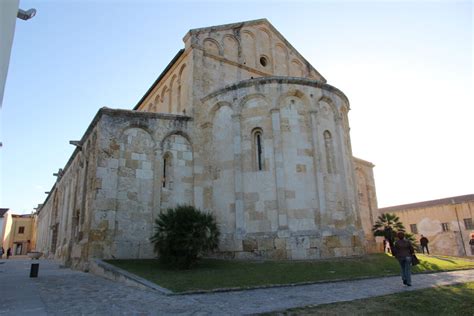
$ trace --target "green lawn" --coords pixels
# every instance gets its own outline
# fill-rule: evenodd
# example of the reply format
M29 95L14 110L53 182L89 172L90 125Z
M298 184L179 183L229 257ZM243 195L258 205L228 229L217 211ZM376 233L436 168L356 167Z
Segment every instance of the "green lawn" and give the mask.
M474 282L457 285L443 286L434 288L405 292L372 298L340 303L336 303L321 305L313 307L297 308L288 310L284 312L267 314L269 315L369 315L454 315L458 316L465 315L474 315Z
M193 270L175 270L159 264L157 260L108 260L107 262L151 281L174 292L179 292L216 289L223 288L244 288L262 286L344 279L351 279L363 277L398 275L399 271L398 261L389 255L381 254L374 254L363 257L312 261L239 261L204 259ZM440 257L417 255L422 263L411 270L415 272L453 270L470 268L474 270L474 261L451 257Z

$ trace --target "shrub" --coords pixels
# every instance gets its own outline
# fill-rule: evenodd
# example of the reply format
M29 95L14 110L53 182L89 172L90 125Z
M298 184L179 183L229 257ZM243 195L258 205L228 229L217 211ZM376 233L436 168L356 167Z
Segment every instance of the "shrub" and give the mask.
M204 213L192 206L188 205L178 205L175 209L171 208L159 215L155 222L155 233L150 240L154 245L154 249L158 254L161 262L174 266L180 269L188 269L194 265L198 260L199 256L206 252L211 251L217 248L220 233L214 217L210 214Z

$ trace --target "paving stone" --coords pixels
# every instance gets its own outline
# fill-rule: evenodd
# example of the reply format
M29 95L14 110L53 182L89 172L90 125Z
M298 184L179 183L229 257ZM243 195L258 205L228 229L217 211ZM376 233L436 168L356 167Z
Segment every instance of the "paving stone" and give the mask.
M0 315L224 315L237 315L252 314L282 310L290 308L353 300L442 285L466 282L474 282L474 274L472 270L413 275L413 287L404 287L399 277L378 278L353 281L331 282L298 286L277 287L273 288L201 294L179 295L168 296L151 290L144 290L114 282L91 274L60 267L57 263L47 260L32 261L28 260L0 260L0 296L2 300L0 307ZM40 266L38 278L29 278L30 263L39 262Z

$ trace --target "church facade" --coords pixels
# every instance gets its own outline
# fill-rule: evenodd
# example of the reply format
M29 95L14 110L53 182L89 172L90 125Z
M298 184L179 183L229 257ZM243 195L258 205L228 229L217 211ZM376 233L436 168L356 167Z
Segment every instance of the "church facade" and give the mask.
M37 250L79 269L87 269L89 258L151 258L155 256L149 239L153 232L153 224L159 213L178 204L190 204L215 215L222 234L218 254L230 258L312 259L357 255L368 252L373 241L370 231L377 209L372 164L352 156L348 117L349 101L341 91L327 83L324 77L306 61L266 19L190 30L183 39L185 44L133 110L100 109L65 167L57 173L58 178L46 200L38 209Z

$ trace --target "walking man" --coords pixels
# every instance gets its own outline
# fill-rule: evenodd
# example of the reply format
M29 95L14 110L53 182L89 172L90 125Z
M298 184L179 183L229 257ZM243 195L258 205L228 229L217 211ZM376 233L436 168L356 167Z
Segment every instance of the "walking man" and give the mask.
M422 235L421 234L420 243L422 249L423 255L425 252L425 247L427 252L428 256L429 255L429 253L430 255L428 246L429 240L427 238Z

